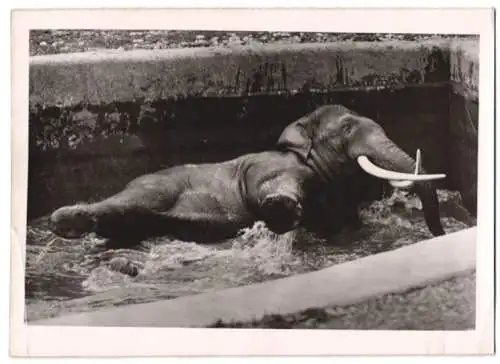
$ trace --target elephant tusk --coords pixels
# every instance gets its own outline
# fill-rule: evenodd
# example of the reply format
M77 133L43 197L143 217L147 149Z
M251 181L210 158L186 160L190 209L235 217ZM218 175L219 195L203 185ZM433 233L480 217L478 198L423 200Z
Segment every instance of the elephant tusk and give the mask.
M425 181L445 178L447 176L444 174L415 174L396 172L387 170L379 167L374 164L365 156L361 156L357 158L357 160L359 165L365 172L378 178L394 181Z
M420 149L417 149L416 155L416 159L415 170L414 174L419 174L422 168L421 158L421 154Z
M400 188L407 188L411 187L414 183L414 181L408 181L390 180L389 182L393 187Z
M393 187L400 188L407 188L411 187L414 183L413 181L402 181L392 180L389 182ZM420 149L417 149L416 156L415 170L414 173L415 175L419 174L422 168L421 158L421 154Z

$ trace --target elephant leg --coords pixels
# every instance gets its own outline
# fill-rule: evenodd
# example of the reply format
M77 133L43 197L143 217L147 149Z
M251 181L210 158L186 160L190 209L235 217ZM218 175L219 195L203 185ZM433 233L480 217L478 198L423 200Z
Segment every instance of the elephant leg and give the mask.
M204 190L193 190L182 194L178 199L174 207L167 212L163 213L164 223L167 232L180 239L202 241L206 243L210 243L220 241L235 236L243 228L251 224L251 216L244 205L230 195L223 192L210 191Z
M268 182L262 186L259 192L260 197L260 214L269 229L278 234L282 234L294 229L302 222L303 210L302 204L303 194L302 189L298 180L292 177L285 177Z
M279 194L271 194L265 197L261 205L261 209L264 220L269 229L276 233L281 234L294 229L300 224L302 216L302 207L300 203L297 199L290 196Z

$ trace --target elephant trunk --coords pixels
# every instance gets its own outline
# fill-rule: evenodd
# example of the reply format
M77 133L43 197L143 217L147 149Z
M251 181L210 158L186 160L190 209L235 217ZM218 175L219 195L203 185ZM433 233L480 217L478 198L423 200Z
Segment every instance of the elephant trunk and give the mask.
M378 142L376 147L373 147L358 156L358 162L363 160L367 161L371 159L376 166L381 167L379 171L396 172L396 174L385 177L375 174L377 177L392 180L408 180L411 173L415 178L413 178L413 187L422 202L425 220L429 229L434 236L444 235L445 233L440 220L439 203L433 179L441 178L445 175L425 175L425 171L421 167L416 165L416 161L403 151L388 138L384 138L383 143ZM360 163L361 167L366 170L361 161ZM419 176L413 173L418 170Z

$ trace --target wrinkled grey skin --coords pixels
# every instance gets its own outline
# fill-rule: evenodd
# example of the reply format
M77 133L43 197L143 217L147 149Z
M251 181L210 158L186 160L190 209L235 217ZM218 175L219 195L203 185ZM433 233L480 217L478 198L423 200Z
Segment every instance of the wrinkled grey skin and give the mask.
M352 213L346 207L348 192L335 189L346 175L360 171L355 159L361 155L367 155L376 165L396 171L412 173L416 162L392 142L377 123L339 105L329 105L321 107L288 126L281 135L277 150L245 155L223 163L178 166L139 177L128 184L123 191L100 202L62 207L51 215L51 227L56 234L68 238L77 238L87 233L94 232L101 237L116 241L119 246L136 243L149 237L166 235L185 240L205 242L219 241L236 235L240 229L252 225L255 221L263 220L272 231L280 234L292 230L300 225L319 231L343 225L344 220L331 217L340 215L328 212L346 211L345 222ZM443 235L444 231L440 222L438 201L436 191L431 182L418 182L414 187L422 202L426 222L433 235ZM334 191L327 199L321 192L330 189Z

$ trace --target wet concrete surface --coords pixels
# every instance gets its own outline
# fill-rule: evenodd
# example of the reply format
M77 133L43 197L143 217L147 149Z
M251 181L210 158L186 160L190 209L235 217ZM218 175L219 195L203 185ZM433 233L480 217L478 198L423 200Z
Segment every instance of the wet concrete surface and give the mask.
M227 323L219 322L211 327L242 328L302 329L340 329L363 330L473 330L475 326L475 305L476 271L433 285L403 293L385 295L357 304L342 307L312 308L306 311L287 316L275 315L265 316L262 320L244 323Z

